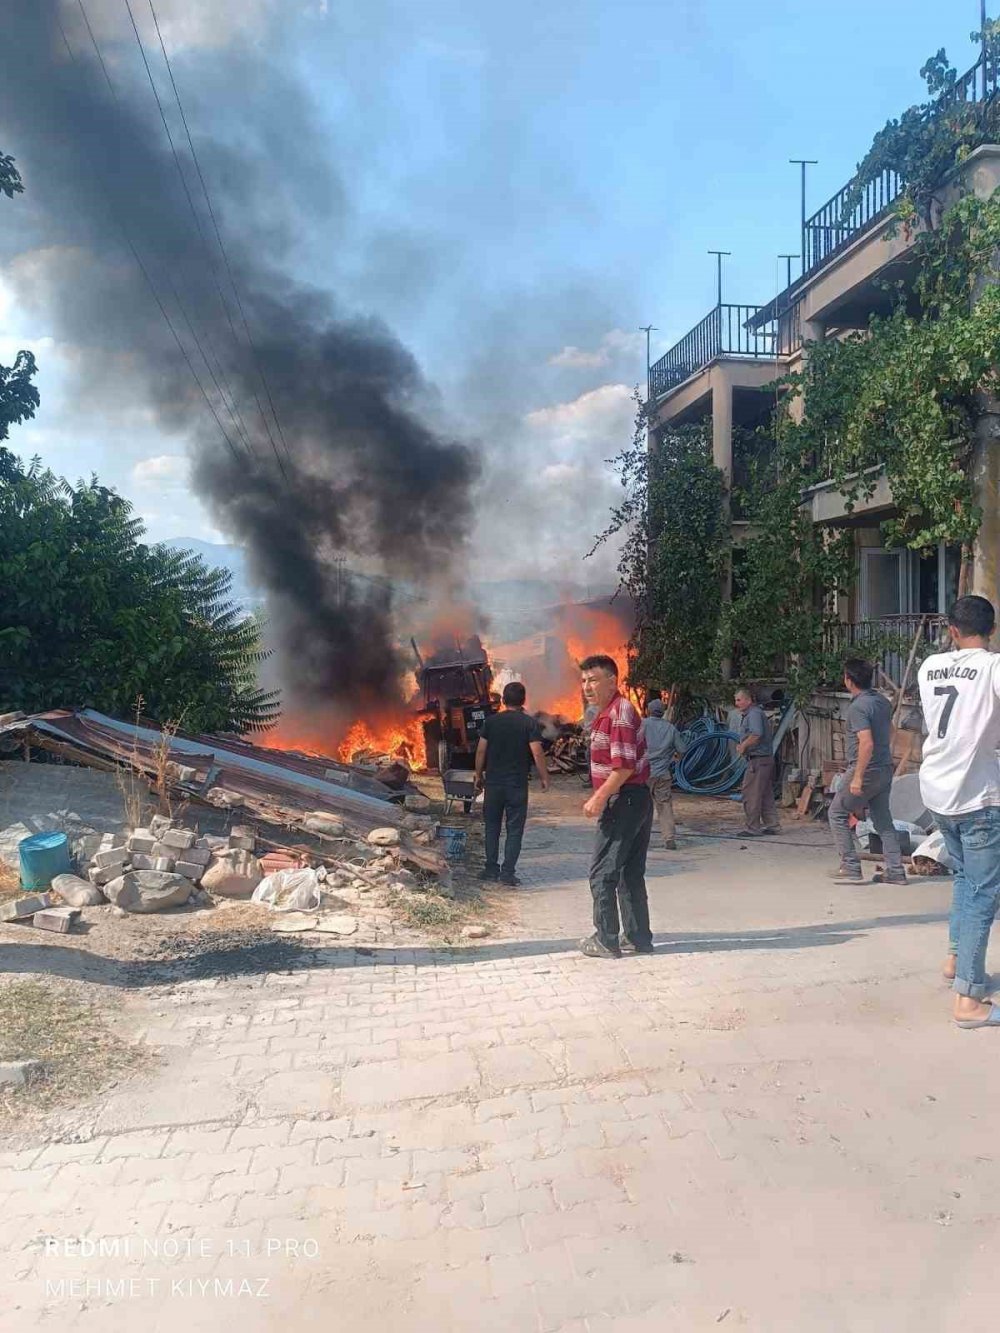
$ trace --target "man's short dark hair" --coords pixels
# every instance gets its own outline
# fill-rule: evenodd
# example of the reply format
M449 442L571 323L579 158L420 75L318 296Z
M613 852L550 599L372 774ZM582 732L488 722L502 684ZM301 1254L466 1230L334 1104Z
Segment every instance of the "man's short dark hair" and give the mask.
M844 676L860 689L865 690L871 688L874 675L874 665L866 660L858 658L854 658L845 660L844 667Z
M515 681L509 683L503 688L502 699L503 704L509 707L522 707L526 699L526 689L523 683Z
M953 627L964 637L980 636L989 638L995 627L995 614L993 606L986 598L976 595L969 595L959 598L953 605L948 616L949 625Z
M618 679L619 669L615 660L610 656L602 654L595 654L585 658L578 664L581 671L602 670Z
M733 699L740 697L746 697L753 703L757 702L753 689L748 686L741 686L736 689Z

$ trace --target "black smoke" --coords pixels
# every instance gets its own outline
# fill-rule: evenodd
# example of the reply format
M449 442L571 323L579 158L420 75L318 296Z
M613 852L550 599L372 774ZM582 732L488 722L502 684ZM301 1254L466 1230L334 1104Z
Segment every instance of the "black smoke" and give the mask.
M78 8L48 0L5 0L0 13L0 143L19 160L31 208L17 244L50 249L34 295L55 317L57 335L87 352L78 383L82 413L139 387L163 427L191 441L194 484L226 533L246 549L252 578L263 588L287 699L295 708L333 702L354 707L393 696L401 664L395 651L392 600L384 580L337 577L339 556L417 591L446 576L468 537L479 461L470 447L440 436L428 425L430 397L415 360L379 320L340 310L331 293L302 280L316 254L317 229L335 246L348 195L329 167L331 149L274 41L261 50L234 48L193 58L188 72L195 87L211 78L229 97L185 106L225 246L221 251L171 93L145 0L132 0L197 214L194 219L124 9L119 33L98 29L105 73ZM222 422L216 423L156 302L161 301Z

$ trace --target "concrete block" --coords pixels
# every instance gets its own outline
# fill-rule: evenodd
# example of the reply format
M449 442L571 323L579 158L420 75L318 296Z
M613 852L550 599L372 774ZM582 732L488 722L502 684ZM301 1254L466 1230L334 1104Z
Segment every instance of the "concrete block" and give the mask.
M179 859L173 863L173 868L175 873L195 882L200 882L205 870L205 866L197 863L193 863L183 859Z
M129 839L127 845L130 852L148 856L152 854L157 841L149 830L136 830Z
M159 844L169 849L168 854L180 851L185 851L194 845L196 835L190 830L182 828L169 828L162 832L159 839Z
M32 916L37 912L47 909L53 905L53 900L49 894L33 894L12 900L0 907L0 921L6 922L24 919Z
M256 838L253 829L248 826L234 826L230 831L228 842L229 848L236 850L254 851L256 847Z
M160 838L163 832L172 827L172 820L167 816L161 815L157 815L150 818L149 830L155 838Z
M103 868L97 866L93 866L87 871L87 876L92 885L99 887L103 887L120 875L122 869L121 865L117 867Z
M128 851L123 845L98 851L94 858L94 865L101 869L109 869L123 866L128 859Z
M127 836L123 833L106 833L101 836L99 851L104 851L126 846Z
M154 863L156 859L152 855L141 853L133 853L130 860L132 870L151 870L156 868Z
M68 933L75 922L79 919L80 913L79 909L68 907L54 907L34 913L32 917L32 924L37 928L57 933Z
M185 851L177 858L183 860L188 863L204 867L208 865L212 858L212 850L206 847L201 848L197 846L193 846Z
M149 869L160 872L169 873L173 871L175 862L172 856L161 856L152 857L153 863Z

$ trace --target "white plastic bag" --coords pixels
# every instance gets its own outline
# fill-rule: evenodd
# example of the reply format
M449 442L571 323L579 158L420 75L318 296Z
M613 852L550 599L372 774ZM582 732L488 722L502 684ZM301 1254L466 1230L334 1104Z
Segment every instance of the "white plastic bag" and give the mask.
M311 869L287 869L277 871L263 879L254 891L251 901L265 904L277 911L306 911L317 908L320 904L320 885L315 871Z
M953 860L946 847L943 836L940 831L935 830L923 841L915 849L913 853L914 857L926 858L937 862L949 870L954 871L956 867Z

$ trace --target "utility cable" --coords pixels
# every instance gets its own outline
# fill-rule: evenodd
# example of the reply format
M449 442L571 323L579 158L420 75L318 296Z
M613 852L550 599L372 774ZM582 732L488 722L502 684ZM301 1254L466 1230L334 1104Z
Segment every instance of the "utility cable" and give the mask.
M223 240L216 214L193 140L186 115L163 38L153 0L147 0L188 143L205 199L208 211L230 283L232 287L238 310L255 366L265 392L286 457L291 461L291 456L266 376L252 336L240 294ZM270 437L270 430L259 399L255 393L258 409Z
M95 155L96 174L106 195L112 220L119 229L127 246L139 269L162 316L213 416L228 447L238 461L242 460L241 454L226 429L207 391L181 338L125 225L116 215L111 188L99 164L99 156ZM55 19L71 62L76 68L79 63L58 14L55 12ZM102 69L112 91L114 92L103 57L95 44ZM80 4L88 29L93 37L81 0Z
M130 0L124 0L143 63L172 155L204 253L209 264L223 311L227 318L235 340L235 332L210 250L178 153L135 19ZM247 451L252 454L253 448L234 393L229 387L229 401L194 331L190 320L184 311L186 320L211 376L236 428L241 434ZM226 378L221 359L206 333L205 341L215 360L222 379Z

